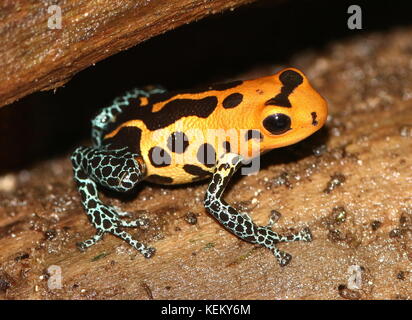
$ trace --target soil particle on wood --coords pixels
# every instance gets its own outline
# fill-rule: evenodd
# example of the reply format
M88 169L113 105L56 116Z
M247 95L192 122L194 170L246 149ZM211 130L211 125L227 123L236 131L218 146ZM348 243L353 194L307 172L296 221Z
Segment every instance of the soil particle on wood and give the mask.
M75 244L91 236L94 231L82 209L73 181L68 154L39 162L32 167L2 176L0 182L0 297L13 299L267 299L411 299L412 220L412 140L405 126L412 126L412 72L411 48L412 27L365 34L348 39L333 42L315 52L299 52L289 63L305 71L315 87L327 98L330 106L330 118L325 128L310 138L294 146L273 151L263 157L263 167L256 175L236 177L225 196L227 201L243 207L259 225L268 224L271 210L277 209L282 216L272 227L283 234L309 226L314 238L313 242L283 244L278 246L293 255L293 261L282 269L268 250L241 241L223 229L203 208L204 184L167 188L144 183L133 195L118 198L108 193L102 195L104 201L130 213L132 218L141 217L148 219L148 227L130 230L136 238L156 248L156 255L150 259L145 259L122 241L110 235L83 253L78 251ZM61 289L50 289L46 270L55 265L61 270ZM348 288L352 266L361 266L359 289ZM272 73L273 67L247 71L244 75Z

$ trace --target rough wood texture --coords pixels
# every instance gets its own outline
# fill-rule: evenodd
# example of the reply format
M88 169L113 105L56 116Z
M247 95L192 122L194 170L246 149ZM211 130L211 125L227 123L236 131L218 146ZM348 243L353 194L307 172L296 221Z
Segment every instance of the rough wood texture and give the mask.
M157 254L147 261L119 239L109 236L84 253L77 251L74 244L94 233L81 207L71 176L71 167L67 156L42 162L33 168L3 176L0 185L0 291L3 298L16 299L26 298L41 299L71 298L82 299L264 299L411 299L412 223L412 156L412 65L410 61L412 28L360 36L329 45L324 51L298 54L291 64L304 69L315 85L329 101L332 117L324 131L294 147L278 150L265 156L265 165L258 175L235 179L225 199L251 214L254 220L261 224L266 223L271 209L278 209L283 214L275 229L286 233L290 227L310 226L314 236L314 242L286 244L280 246L294 256L291 264L281 269L270 252L241 241L222 229L203 209L204 185L176 188L163 188L142 184L136 196L126 201L105 197L106 201L138 216L146 216L151 222L149 229L132 231L136 236L157 248ZM59 266L63 274L62 289L48 289L46 269L53 265ZM347 289L351 266L360 267L362 282L360 289ZM270 73L274 66L251 71L243 77ZM197 214L197 223L193 225L187 221L189 211Z
M0 2L0 107L38 90L47 90L59 87L68 81L74 74L107 57L137 44L156 35L211 14L235 7L254 0L216 0L212 1L196 0L167 0L145 1L113 0L36 1L22 0L8 0ZM62 29L48 29L48 19L53 15L47 12L50 5L60 5L62 12Z

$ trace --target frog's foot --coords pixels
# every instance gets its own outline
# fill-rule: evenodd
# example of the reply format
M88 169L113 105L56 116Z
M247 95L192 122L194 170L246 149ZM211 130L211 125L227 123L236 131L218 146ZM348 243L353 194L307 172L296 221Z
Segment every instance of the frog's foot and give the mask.
M238 155L232 154L227 154L220 159L215 172L206 192L204 204L206 209L210 213L228 230L243 240L261 245L271 250L279 262L280 266L286 266L291 260L291 255L279 250L275 245L280 242L303 241L310 241L311 237L310 230L306 228L296 234L285 236L280 235L271 230L270 226L258 226L253 223L249 216L240 213L234 208L226 203L221 197L224 190L230 178L240 166L241 159Z
M131 235L119 228L122 227L138 227L147 225L147 219L138 219L130 221L125 221L120 219L116 211L112 208L103 204L99 203L94 209L88 208L87 213L91 222L95 227L97 231L95 235L91 238L78 244L79 249L83 251L87 248L93 245L100 240L105 233L110 233L124 240L132 246L147 258L149 258L154 254L155 250L154 248L150 248L134 239L133 239Z
M288 235L280 235L272 230L268 225L263 227L257 227L257 235L255 235L254 242L266 247L272 251L281 266L284 266L290 262L293 257L289 254L281 251L276 248L276 244L282 242L286 242L303 241L308 242L312 241L312 235L310 231L307 227L303 229L299 232Z
M298 234L298 237L301 237L298 240L306 242L311 242L313 239L312 233L308 227L303 228Z

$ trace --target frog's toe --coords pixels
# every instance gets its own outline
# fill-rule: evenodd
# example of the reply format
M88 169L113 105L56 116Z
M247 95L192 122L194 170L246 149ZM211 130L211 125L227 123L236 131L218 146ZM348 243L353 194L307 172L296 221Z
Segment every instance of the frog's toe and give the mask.
M121 227L137 227L148 226L149 224L149 220L147 219L135 219L137 220L128 221L124 221L122 220L119 222Z
M156 250L156 249L152 247L148 247L143 253L142 251L143 256L148 259L152 257L155 254Z
M85 242L78 242L77 241L76 246L79 250L79 251L84 252L87 248L87 244L86 246Z
M118 210L116 210L117 215L120 217L129 217L132 215L128 212Z
M132 215L128 212L122 211L119 207L115 206L112 207L112 208L115 214L120 217L129 217Z
M136 240L128 233L118 228L116 228L111 233L124 240L142 254L144 257L149 258L154 255L155 249L150 247L149 247L142 243Z
M300 231L299 234L301 238L301 240L307 242L311 242L313 239L312 233L308 227L306 227Z
M104 233L104 231L102 230L98 230L95 235L91 238L87 240L80 242L79 241L76 245L79 250L83 252L89 247L93 246L93 245L101 239Z
M148 219L138 219L130 221L124 221L120 219L119 214L115 209L103 204L99 203L94 206L94 208L88 208L88 215L91 222L98 231L92 238L79 243L77 246L82 251L93 245L100 240L104 233L110 233L122 239L127 242L146 257L151 257L155 251L134 239L130 234L120 229L122 227L140 227L148 224Z
M292 259L292 256L286 252L277 250L277 253L274 253L277 259L280 266L283 267L289 264Z

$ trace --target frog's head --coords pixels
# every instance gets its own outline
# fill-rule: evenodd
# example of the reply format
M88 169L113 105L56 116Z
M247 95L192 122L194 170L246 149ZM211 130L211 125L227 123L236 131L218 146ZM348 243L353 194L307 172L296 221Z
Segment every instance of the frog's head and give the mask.
M305 75L300 70L289 68L281 71L273 76L266 78L276 89L271 91L271 96L266 95L264 105L259 116L259 120L260 130L264 136L262 143L263 149L270 149L293 144L309 136L321 128L326 121L328 110L326 101L318 92L313 89Z

